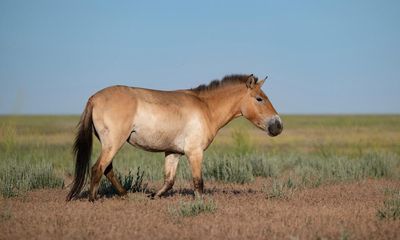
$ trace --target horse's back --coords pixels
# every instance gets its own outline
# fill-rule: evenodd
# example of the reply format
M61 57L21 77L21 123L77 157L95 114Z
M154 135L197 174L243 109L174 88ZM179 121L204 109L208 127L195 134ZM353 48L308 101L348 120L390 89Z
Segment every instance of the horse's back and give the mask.
M96 101L100 100L104 103L108 102L112 103L117 104L121 101L140 101L144 102L163 106L168 105L169 107L174 106L178 106L181 108L190 105L196 107L193 105L198 105L199 101L200 100L190 93L189 95L187 91L166 91L149 89L119 85L115 85L103 89L94 94L91 98L96 98Z

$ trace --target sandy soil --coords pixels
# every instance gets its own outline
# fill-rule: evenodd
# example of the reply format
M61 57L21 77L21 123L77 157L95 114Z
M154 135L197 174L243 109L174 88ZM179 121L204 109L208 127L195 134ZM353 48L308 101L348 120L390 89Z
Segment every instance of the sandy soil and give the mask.
M400 221L381 220L375 215L387 197L384 190L388 188L400 188L400 182L380 180L368 180L354 183L340 184L296 191L286 199L268 199L265 193L260 191L262 182L260 180L248 185L229 185L208 183L206 198L212 198L217 206L216 212L211 214L203 214L193 217L178 217L171 214L168 209L178 205L179 201L188 201L192 199L190 185L179 184L178 189L164 199L149 200L144 193L130 193L127 198L102 198L93 204L84 199L66 203L64 199L68 190L42 190L31 192L23 197L0 200L0 239L341 239L400 239Z

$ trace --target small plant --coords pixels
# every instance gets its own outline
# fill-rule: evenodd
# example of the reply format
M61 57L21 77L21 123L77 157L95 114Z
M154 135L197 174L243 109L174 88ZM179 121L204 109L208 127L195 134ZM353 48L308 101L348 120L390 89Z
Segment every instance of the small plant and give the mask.
M240 129L235 129L232 134L232 137L234 141L235 152L240 155L241 154L246 154L251 152L254 150L254 146L253 145L252 140L248 133L243 131Z
M285 197L286 195L285 189L285 185L278 181L274 181L271 188L270 189L267 194L267 197L270 198L276 198L280 199Z
M381 219L396 220L400 219L400 192L396 192L393 197L386 200L385 200L383 205L385 205L380 209L378 209L377 216Z
M341 234L339 239L342 240L347 240L351 238L351 235L349 231L345 229L341 231Z
M2 221L6 221L10 219L12 216L11 208L7 202L1 211L0 216L0 222Z
M269 198L274 199L272 198L279 199L288 198L293 192L296 186L295 185L294 181L289 177L287 181L284 182L277 180L274 179L271 187L264 186L262 190L264 192L267 194L267 198Z
M136 175L130 170L127 175L124 176L118 172L116 173L117 177L125 189L129 192L145 192L147 189L147 184L144 184L143 181L144 175L144 171L141 171L139 166L137 169ZM117 192L112 185L107 179L103 178L101 182L100 181L99 193L102 195L111 196L117 194Z
M144 171L140 171L140 167L138 167L136 175L136 178L132 185L131 183L129 188L129 185L125 186L126 189L129 189L133 192L145 192L145 191L147 188L147 184L143 184ZM129 177L131 175L130 171L129 173Z
M186 217L191 217L196 216L202 213L213 213L217 209L216 205L213 200L206 201L202 199L196 199L196 200L188 202L186 202L180 201L178 205L175 207L169 207L169 211L171 215L175 216Z

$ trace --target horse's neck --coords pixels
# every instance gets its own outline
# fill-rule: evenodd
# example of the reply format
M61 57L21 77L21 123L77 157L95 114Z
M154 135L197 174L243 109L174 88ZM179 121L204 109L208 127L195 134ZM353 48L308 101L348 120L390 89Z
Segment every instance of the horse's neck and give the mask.
M207 105L209 109L210 115L210 123L215 131L217 131L228 123L236 117L241 116L240 103L242 100L245 93L245 88L238 86L229 86L218 89L211 90L207 92L201 97Z

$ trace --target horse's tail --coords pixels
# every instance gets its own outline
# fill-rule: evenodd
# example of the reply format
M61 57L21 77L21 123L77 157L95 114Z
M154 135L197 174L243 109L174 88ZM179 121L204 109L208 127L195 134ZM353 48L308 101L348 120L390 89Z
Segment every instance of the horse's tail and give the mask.
M69 201L79 195L86 182L86 177L89 172L89 167L92 149L93 135L92 137L93 126L92 113L93 105L90 98L81 117L80 121L78 125L79 129L76 135L73 150L75 157L75 171L73 185L68 195L66 200Z

